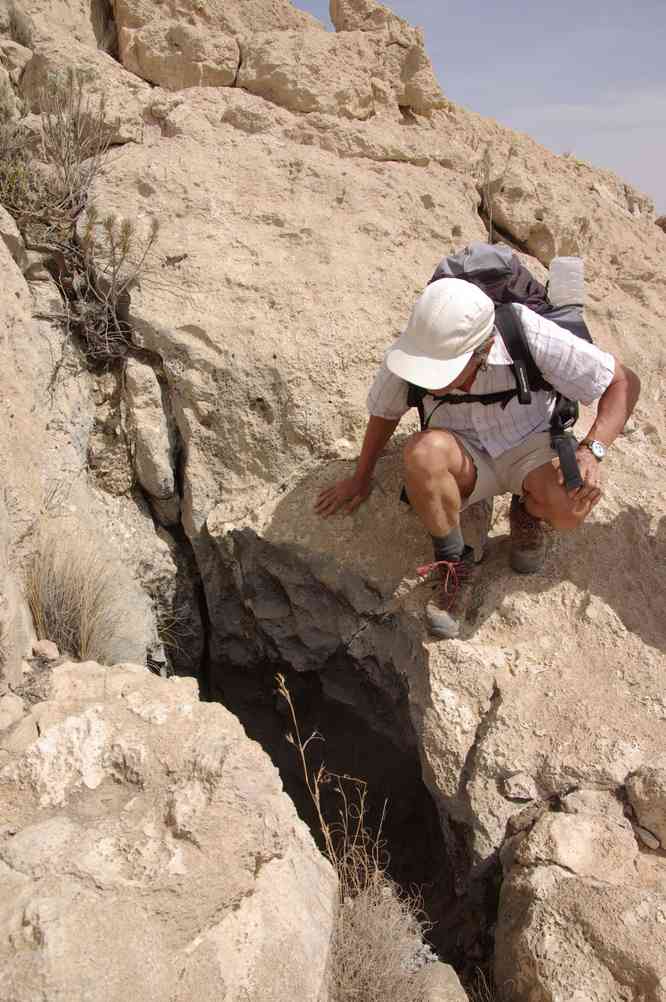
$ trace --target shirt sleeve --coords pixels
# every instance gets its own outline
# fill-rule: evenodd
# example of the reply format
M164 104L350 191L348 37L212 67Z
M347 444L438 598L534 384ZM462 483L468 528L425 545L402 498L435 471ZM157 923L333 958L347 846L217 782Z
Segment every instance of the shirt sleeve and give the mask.
M589 405L600 397L610 385L615 372L615 359L612 355L572 334L555 323L521 306L521 316L535 363L545 378L559 393L568 398Z
M370 388L367 399L367 410L371 416L379 417L389 420L400 420L409 409L407 405L408 383L390 372L384 360L383 361Z

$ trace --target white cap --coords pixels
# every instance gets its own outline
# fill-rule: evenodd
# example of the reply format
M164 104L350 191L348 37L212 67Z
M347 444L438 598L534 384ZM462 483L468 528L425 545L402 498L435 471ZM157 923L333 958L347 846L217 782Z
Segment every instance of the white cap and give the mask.
M410 383L428 389L438 389L449 385L463 370L471 358L474 350L482 345L491 335L495 321L494 302L481 290L467 281L454 278L442 278L429 285L415 303L406 330L387 352L386 363L391 372Z

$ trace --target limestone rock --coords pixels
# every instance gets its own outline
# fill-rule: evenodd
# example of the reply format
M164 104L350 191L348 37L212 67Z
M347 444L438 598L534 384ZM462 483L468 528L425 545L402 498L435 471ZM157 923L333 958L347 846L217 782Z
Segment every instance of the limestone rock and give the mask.
M205 86L217 87L234 85L240 58L238 44L234 38L220 32L205 32L185 23L174 22L161 25L152 23L138 30L126 28L122 29L119 37L122 62L127 69L148 81L169 90L179 90L190 87Z
M0 125L4 125L9 122L19 117L16 100L9 73L3 66L0 66Z
M23 717L24 709L23 700L18 696L12 693L8 693L0 697L0 731L6 730L17 722Z
M631 826L628 822L598 816L557 814L549 813L538 821L526 839L522 842L515 858L521 866L558 866L577 875L611 883L627 883L635 869L637 849Z
M175 502L170 522L177 522L179 509L174 473L174 461L173 450L163 406L161 389L154 370L148 365L130 358L127 363L125 371L125 382L128 424L132 441L133 457L137 478L146 492L153 498L163 503Z
M3 500L0 496L0 697L9 689L15 688L22 680L22 660L30 651L32 636L32 622L28 608L15 575L11 571L8 551L10 536L6 508Z
M660 840L651 832L644 828L637 826L635 830L638 837L643 844L648 848L655 851L661 848Z
M656 225L660 228L666 233L666 215L658 217L655 221Z
M604 815L610 818L620 819L624 818L624 808L622 802L609 791L599 790L578 790L562 798L562 808L566 813L581 814L591 814Z
M353 119L366 119L374 113L372 69L377 61L377 53L372 41L363 33L336 35L324 32L300 31L281 31L253 35L242 43L242 62L238 76L238 86L292 111L300 113L320 112Z
M4 37L0 37L0 62L7 70L13 79L18 79L22 71L32 55L32 51L9 38Z
M6 209L0 206L0 238L5 244L18 267L23 271L28 267L28 257L23 239L19 232L15 222Z
M521 773L516 773L505 778L503 785L505 795L511 800L528 801L540 799L539 791L532 777Z
M627 779L626 786L628 797L640 825L656 836L662 845L666 845L666 769L644 766Z
M415 986L419 992L419 998L421 991L428 1002L467 1002L468 997L463 988L453 968L443 963L435 962L427 965L414 975Z
M71 997L99 996L100 958L112 949L113 963L104 966L104 999L119 1002L130 994L140 1002L162 995L182 1002L205 997L318 1001L322 999L336 896L336 879L282 790L278 774L258 745L248 740L236 719L219 705L199 704L194 680L161 681L137 666L126 665L110 671L89 663L54 668L52 700L32 708L34 739L0 768L0 811L4 824L0 837L0 892L5 906L0 921L0 956L5 994L17 1002L39 995Z
M422 115L429 115L433 110L447 106L426 51L422 32L374 0L331 0L331 18L338 32L358 31L371 32L377 41L381 67L374 75L382 79L399 106Z
M196 25L202 34L206 32L220 32L235 36L275 30L306 29L324 31L323 25L314 17L298 9L288 0L208 0L204 3L199 0L166 0L156 12L153 0L113 0L114 14L119 31L144 27L151 22L166 19Z
M97 539L103 551L115 551L155 600L164 599L169 610L182 605L175 597L184 590L181 573L172 558L168 544L157 538L149 508L142 496L110 496L96 489L88 474L88 451L95 420L95 405L92 399L93 379L87 371L73 342L47 320L32 319L32 308L52 313L53 282L33 285L34 298L4 242L0 240L0 263L4 278L4 293L0 298L0 317L5 337L0 341L3 375L3 393L0 397L0 419L5 430L0 447L0 473L4 486L6 511L0 521L6 534L7 553L11 559L5 581L15 581L25 569L37 542L37 524L76 526L79 533ZM24 605L18 595L10 601L11 617L21 640L11 644L13 684L20 680L20 658L30 653L30 639ZM145 633L132 639L134 656L138 657L156 642L154 619L145 606L146 596L138 591L135 605L146 608Z
M12 14L11 25L14 35L14 40L31 49L40 47L42 43L52 40L55 33L62 39L70 39L91 49L99 48L109 52L113 49L114 33L110 17L109 5L103 0L12 0Z
M60 653L56 644L48 640L38 640L32 643L32 652L34 657L41 657L50 660L55 660L59 658Z
M172 91L201 86L219 87L235 84L240 61L239 36L264 31L293 29L322 30L322 26L313 18L297 10L286 0L272 0L268 3L223 3L217 0L211 3L192 0L177 4L173 0L161 5L157 11L150 0L129 1L115 0L115 15L118 28L120 58L126 68L146 80Z
M666 934L662 917L666 903L662 876L632 863L632 837L624 826L587 816L549 815L521 842L502 885L496 943L495 979L502 998L515 999L528 996L535 1002L548 1002L555 998L590 998L597 1002L660 997L651 987L662 982L666 973Z
M20 80L20 91L31 110L38 111L44 88L53 88L54 80L59 80L61 86L65 86L67 72L74 64L85 78L85 94L93 109L97 108L99 100L103 97L106 105L105 118L108 123L114 125L112 141L118 143L142 140L144 127L143 114L144 104L148 102L150 86L125 70L109 54L88 47L72 38L62 39L57 33L52 40L42 42L26 66Z

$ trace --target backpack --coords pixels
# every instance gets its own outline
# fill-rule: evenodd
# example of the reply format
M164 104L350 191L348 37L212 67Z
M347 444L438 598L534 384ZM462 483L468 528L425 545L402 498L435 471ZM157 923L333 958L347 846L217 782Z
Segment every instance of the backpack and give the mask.
M583 305L552 306L548 298L547 289L537 281L508 246L473 242L468 247L454 255L444 258L437 267L429 283L452 277L468 281L477 286L492 299L496 307L495 316L497 328L512 360L512 368L517 388L490 394L448 394L437 398L437 403L426 421L423 401L429 391L409 383L407 403L418 410L422 430L426 429L431 418L441 403L455 404L476 402L483 405L501 403L504 407L516 396L521 404L531 404L531 393L543 390L555 392L537 367L530 350L519 315L512 304L518 303L555 322L576 336L591 343L592 338L583 318ZM575 441L569 433L578 418L578 404L556 393L556 402L551 421L551 442L559 456L567 490L583 485L575 455Z

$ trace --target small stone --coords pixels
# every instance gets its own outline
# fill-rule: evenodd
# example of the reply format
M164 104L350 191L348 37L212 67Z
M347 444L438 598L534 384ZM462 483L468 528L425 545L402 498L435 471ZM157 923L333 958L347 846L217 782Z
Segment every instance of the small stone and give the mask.
M545 802L536 802L528 805L509 819L507 823L507 834L512 835L522 832L532 827L537 820L548 810L548 804Z
M0 698L0 732L7 729L22 718L24 710L23 702L21 698L14 694L9 693Z
M504 779L503 784L504 795L511 800L527 801L540 800L541 796L533 778L525 773L516 773Z
M639 826L636 826L635 830L638 837L643 844L648 848L652 850L657 850L661 848L661 843L657 837L646 829Z
M47 640L36 640L32 646L33 656L40 657L50 660L56 660L60 655L57 645L51 641Z

